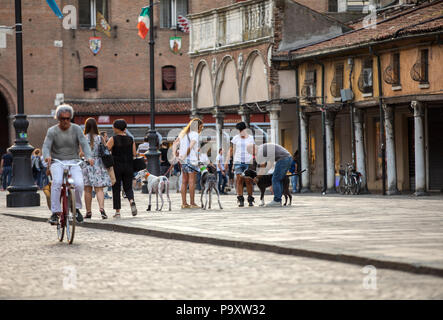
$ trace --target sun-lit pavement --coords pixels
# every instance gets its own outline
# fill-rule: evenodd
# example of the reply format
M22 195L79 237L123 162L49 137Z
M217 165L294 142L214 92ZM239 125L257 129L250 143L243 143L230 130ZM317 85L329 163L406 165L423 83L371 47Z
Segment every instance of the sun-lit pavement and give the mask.
M172 211L167 211L167 203L161 212L146 212L148 196L136 190L136 201L138 208L138 215L132 218L127 200L122 201L122 220L112 219L112 200L106 200L106 211L110 219L101 221L98 211L97 202L93 198L93 220L89 224L108 226L112 225L129 230L133 228L156 231L163 235L172 234L171 238L177 238L176 235L186 235L196 238L226 240L228 244L249 243L304 251L338 256L338 262L342 256L372 259L369 261L382 261L426 267L443 270L443 196L439 195L418 198L411 196L396 196L386 197L374 195L360 196L322 196L318 194L300 195L293 196L293 206L278 208L264 208L259 206L238 208L235 195L221 196L224 209L220 211L214 196L212 210L192 209L180 209L181 203L179 193L171 192ZM0 196L0 213L47 218L49 214L43 194L40 208L6 208L5 191ZM270 201L273 197L267 194L264 201ZM197 204L201 198L197 194ZM259 203L257 195L255 203Z

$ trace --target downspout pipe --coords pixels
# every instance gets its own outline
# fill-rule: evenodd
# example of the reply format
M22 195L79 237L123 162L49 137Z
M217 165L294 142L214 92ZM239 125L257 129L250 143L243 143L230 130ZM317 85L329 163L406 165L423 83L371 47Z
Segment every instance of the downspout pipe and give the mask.
M369 47L369 50L372 55L376 56L377 60L378 85L379 97L379 106L380 128L380 144L382 160L382 194L386 196L386 150L384 138L385 138L384 125L384 120L383 99L382 101L383 93L382 85L381 66L381 59L378 53L374 51L372 47Z
M327 157L326 150L327 152L326 139L326 120L325 99L325 67L323 63L320 63L322 70L322 86L321 90L322 108L323 108L322 115L322 129L323 151L323 187L322 194L325 194L327 189Z
M299 78L299 68L300 67L296 66L295 71L296 98L296 109L298 128L298 142L297 140L298 148L297 146L298 154L297 161L299 165L299 171L301 168L301 129L300 108L300 102L299 93L300 89ZM301 192L302 186L303 188L301 176L300 175L298 181L299 183L298 192Z

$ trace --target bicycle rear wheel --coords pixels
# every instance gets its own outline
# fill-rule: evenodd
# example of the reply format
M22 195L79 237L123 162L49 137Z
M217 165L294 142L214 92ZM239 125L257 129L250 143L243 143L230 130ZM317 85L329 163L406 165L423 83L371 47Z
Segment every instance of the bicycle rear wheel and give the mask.
M339 184L338 189L339 193L343 195L347 192L346 191L345 180L343 176L340 176Z
M75 197L73 192L71 188L69 189L68 190L68 195L67 199L68 209L65 220L66 220L66 230L67 240L69 244L72 244L74 240L75 229L76 221L76 214Z

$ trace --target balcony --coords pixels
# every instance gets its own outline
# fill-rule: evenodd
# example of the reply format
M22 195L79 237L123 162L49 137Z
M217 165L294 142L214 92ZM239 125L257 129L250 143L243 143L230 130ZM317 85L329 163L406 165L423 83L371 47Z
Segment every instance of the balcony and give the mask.
M264 41L270 38L273 34L272 13L272 1L268 0L250 0L225 7L212 10L197 14L189 15L191 27L190 38L190 54L195 54L214 51L254 42Z

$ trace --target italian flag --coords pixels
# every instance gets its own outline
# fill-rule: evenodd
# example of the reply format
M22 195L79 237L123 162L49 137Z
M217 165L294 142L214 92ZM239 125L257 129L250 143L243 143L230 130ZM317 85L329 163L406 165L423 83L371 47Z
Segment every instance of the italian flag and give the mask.
M139 17L138 18L138 35L143 39L145 39L147 35L149 30L150 20L150 8L148 7L143 7Z

